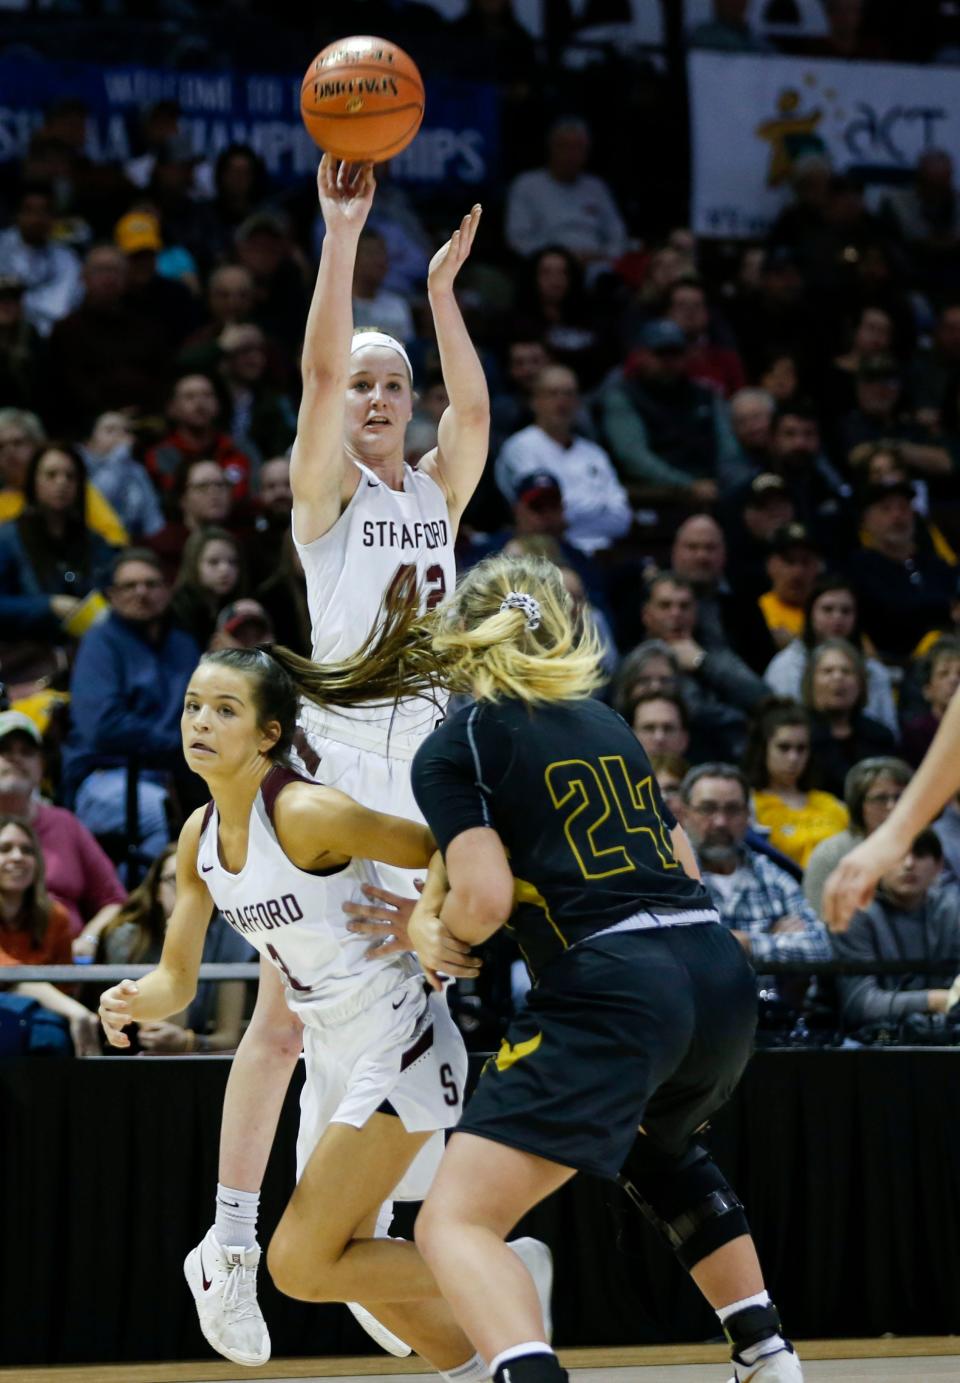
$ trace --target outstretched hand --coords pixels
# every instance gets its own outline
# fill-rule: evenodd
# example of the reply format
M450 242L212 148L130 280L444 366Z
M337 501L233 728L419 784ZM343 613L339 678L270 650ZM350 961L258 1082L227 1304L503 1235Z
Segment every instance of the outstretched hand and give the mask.
M832 932L845 932L855 912L867 907L872 900L880 877L894 867L905 852L885 842L882 832L878 831L864 840L842 859L828 878L824 887L821 905L821 917Z
M337 161L331 154L324 154L318 169L317 184L321 212L328 231L348 230L359 236L369 214L376 185L372 163L353 164Z
M134 1020L127 1002L139 993L138 987L134 981L126 979L102 993L98 1014L109 1044L118 1048L130 1048L130 1039L122 1030Z
M424 913L415 900L366 883L362 890L368 903L344 903L343 910L353 919L348 924L348 931L371 938L371 945L366 953L367 960L415 950L435 988L441 988L440 981L431 974L436 971L455 978L475 979L481 968L481 961L471 953L471 948L451 935L439 918ZM416 908L418 925L416 937L409 927Z
M428 269L428 290L434 291L451 289L457 274L470 253L482 213L482 209L479 203L474 205L469 214L465 216L450 238L433 256Z

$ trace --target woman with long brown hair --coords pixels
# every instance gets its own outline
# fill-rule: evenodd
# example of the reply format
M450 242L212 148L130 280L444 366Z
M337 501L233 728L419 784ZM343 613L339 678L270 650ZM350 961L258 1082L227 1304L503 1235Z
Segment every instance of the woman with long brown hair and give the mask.
M45 965L72 964L72 953L69 917L65 908L50 898L46 891L42 850L36 832L25 819L0 814L0 964ZM17 984L16 992L39 1003L42 1007L64 1018L68 1022L76 1055L90 1055L100 1053L96 1016L76 1000L45 980Z
M193 636L199 648L206 649L215 629L218 615L229 604L246 593L244 566L240 544L232 534L222 527L210 526L194 531L186 541L170 607L176 623Z
M29 464L25 484L26 505L19 517L0 527L0 618L8 635L58 637L62 624L75 614L84 599L106 579L113 550L85 521L87 478L82 458L72 445L50 441L40 447Z

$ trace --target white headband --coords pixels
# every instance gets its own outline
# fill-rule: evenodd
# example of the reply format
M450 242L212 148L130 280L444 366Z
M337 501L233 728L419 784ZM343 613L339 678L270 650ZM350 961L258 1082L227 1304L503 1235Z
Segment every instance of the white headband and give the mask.
M404 362L412 386L412 367L404 346L392 336L375 330L369 330L357 333L352 337L351 355L362 349L371 346L385 347L399 354Z

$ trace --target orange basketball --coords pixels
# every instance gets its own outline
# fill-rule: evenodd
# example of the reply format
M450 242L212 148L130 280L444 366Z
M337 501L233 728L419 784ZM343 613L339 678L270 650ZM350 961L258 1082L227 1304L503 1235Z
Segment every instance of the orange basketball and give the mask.
M384 161L399 153L410 143L419 128L424 114L424 85L416 65L405 52L387 40L369 36L355 36L332 43L318 54L307 70L301 87L301 114L309 134L322 149L340 159L356 162Z

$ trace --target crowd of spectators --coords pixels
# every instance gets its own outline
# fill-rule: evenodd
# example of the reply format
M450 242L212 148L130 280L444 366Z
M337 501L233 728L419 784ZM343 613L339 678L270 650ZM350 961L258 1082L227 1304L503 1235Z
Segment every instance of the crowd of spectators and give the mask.
M890 810L960 683L960 286L949 266L960 247L960 200L949 155L928 150L909 182L877 203L819 156L797 160L790 199L763 243L716 244L645 218L596 167L594 131L584 114L564 113L540 130L541 153L510 178L463 274L463 304L489 380L494 424L489 465L457 540L461 568L496 550L539 552L560 565L578 610L589 611L604 639L609 698L649 751L665 797L686 825L721 915L756 962L827 959L837 945L859 954L960 957L957 887L960 883L960 803L952 804L845 939L831 939L817 914L829 865ZM280 641L304 653L311 645L302 574L290 536L289 450L295 433L301 337L323 231L312 202L273 186L256 151L235 143L204 171L169 100L143 112L144 150L132 162L93 167L84 153L82 102L56 106L0 192L8 216L0 234L0 674L9 708L0 712L0 848L17 861L0 879L0 959L153 958L170 905L169 843L203 786L180 765L178 717L186 677L204 648ZM415 362L420 392L406 445L411 465L433 444L446 397L424 298L428 255L449 229L384 169L352 283L355 320L400 336ZM244 995L228 986L169 1031L143 1034L143 1051L231 1047L241 1027ZM762 52L739 2L717 0L714 19L691 37L699 46ZM868 57L853 5L828 4L831 51ZM900 985L890 1013L943 1012L945 989L919 978ZM877 1007L871 986L843 984L838 1000L848 1027L873 1022ZM71 997L35 985L28 996L70 1024L78 1051L89 1041ZM52 139L72 172L56 179L37 174ZM473 4L469 14L508 15L510 4ZM66 105L75 138L62 144Z

